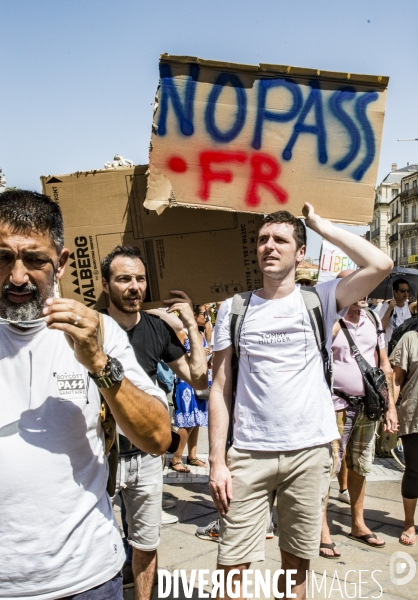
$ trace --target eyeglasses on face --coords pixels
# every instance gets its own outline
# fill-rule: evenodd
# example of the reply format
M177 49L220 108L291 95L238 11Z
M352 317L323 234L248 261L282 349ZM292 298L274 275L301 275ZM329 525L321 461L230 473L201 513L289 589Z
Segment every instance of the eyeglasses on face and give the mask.
M409 293L410 289L409 291L409 288L398 288L398 292L405 293Z

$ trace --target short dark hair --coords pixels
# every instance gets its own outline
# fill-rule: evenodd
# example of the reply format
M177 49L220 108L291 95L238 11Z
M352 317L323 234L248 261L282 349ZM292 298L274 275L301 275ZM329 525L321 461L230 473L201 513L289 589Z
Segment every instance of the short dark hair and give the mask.
M117 245L101 262L101 273L103 278L109 283L111 271L111 264L115 258L121 256L131 258L136 258L142 261L145 267L144 259L143 261L139 248L131 246L125 246Z
M408 285L409 288L412 288L411 287L408 281L404 279L398 279L393 282L393 289L394 291L398 291L399 289L399 285Z
M62 213L59 204L47 196L30 190L14 189L6 189L0 196L0 222L9 225L15 233L26 235L36 232L49 234L59 255L64 247L64 231Z
M285 223L294 226L293 235L296 243L297 249L299 249L306 244L306 230L302 220L296 217L287 211L276 211L278 212L271 213L264 216L263 223L258 232L258 236L262 227L267 224L274 223Z

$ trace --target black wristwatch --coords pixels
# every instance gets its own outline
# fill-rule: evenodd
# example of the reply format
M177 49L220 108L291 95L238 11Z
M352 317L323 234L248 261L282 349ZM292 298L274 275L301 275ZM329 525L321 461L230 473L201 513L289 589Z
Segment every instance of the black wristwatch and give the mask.
M107 389L118 383L122 381L124 377L124 369L120 361L107 355L107 361L103 369L97 373L93 374L89 372L89 376L96 384L100 388L105 388Z

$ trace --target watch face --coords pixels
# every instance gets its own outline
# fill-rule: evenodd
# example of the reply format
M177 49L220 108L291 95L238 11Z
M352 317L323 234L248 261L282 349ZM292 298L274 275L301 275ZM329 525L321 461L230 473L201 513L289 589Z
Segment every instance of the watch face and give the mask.
M124 369L121 363L116 358L112 358L110 367L110 371L112 379L119 382L123 380L124 376Z

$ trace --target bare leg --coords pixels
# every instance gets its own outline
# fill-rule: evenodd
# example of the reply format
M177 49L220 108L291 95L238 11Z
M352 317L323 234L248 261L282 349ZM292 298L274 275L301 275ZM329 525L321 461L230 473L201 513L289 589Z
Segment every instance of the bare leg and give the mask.
M342 461L340 470L338 474L339 490L342 491L348 489L348 471L346 463L345 456L344 456Z
M228 574L231 570L239 570L241 574L234 574L231 587L235 593L235 582L240 581L240 595L238 600L245 600L242 595L242 571L249 568L250 563L243 564L234 566L217 565L217 569L223 570L224 574L225 588L223 597L228 600L230 600L230 596L227 595L226 581ZM217 598L221 597L218 591Z
M401 536L402 543L406 545L413 545L416 541L416 534L414 520L414 516L416 508L417 503L417 499L408 499L403 497L403 501L405 516L404 531Z
M152 595L153 588L157 565L157 551L144 551L133 547L133 559L132 566L135 583L135 600L150 600Z
M292 575L292 579L296 582L291 588L291 593L296 595L296 600L304 600L306 597L306 573L309 569L310 564L309 560L300 558L281 549L281 567L284 571L288 570L297 570L297 573ZM285 594L286 598L286 579L285 575L280 575L278 583L278 591Z
M196 425L191 431L189 436L188 445L188 457L192 460L194 465L200 467L206 467L207 465L205 462L197 458L197 445L200 426Z
M323 547L322 544L331 544L333 543L327 521L327 509L329 498L329 493L326 500L324 511L322 523L321 538L320 553L329 556L341 556L341 554L335 546L333 549Z
M189 458L194 459L196 458L197 446L199 431L199 426L197 425L191 429L190 428L190 432L188 440L188 454Z
M351 500L352 523L351 534L355 536L361 536L372 533L370 529L366 525L364 521L364 504L365 488L366 484L365 477L348 468L348 488ZM380 538L375 539L369 539L368 542L372 545L380 546L384 545L384 540Z
M173 457L172 461L173 463L180 462L182 459L183 452L188 441L190 433L193 428L179 428L178 433L180 436L180 440L178 448ZM189 469L186 471L179 465L174 469L180 472L189 472Z

